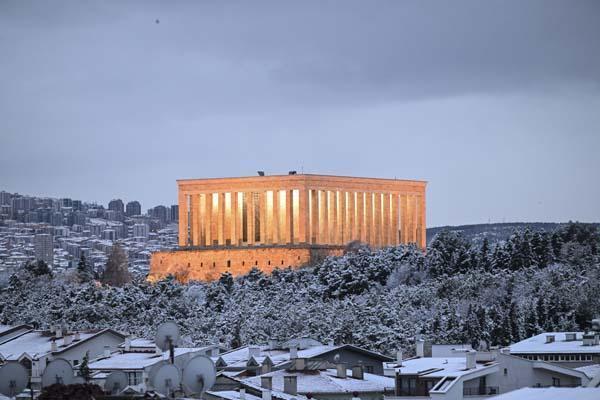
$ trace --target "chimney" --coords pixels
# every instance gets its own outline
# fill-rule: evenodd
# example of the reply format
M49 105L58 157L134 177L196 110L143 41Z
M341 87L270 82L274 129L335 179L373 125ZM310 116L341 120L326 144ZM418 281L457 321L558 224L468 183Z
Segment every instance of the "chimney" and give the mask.
M57 352L58 350L58 346L56 342L56 338L55 340L54 337L51 343L51 352Z
M240 400L246 400L246 395L245 397L246 391L245 393L245 388L240 388L239 391L239 396Z
M274 339L270 339L269 338L268 343L269 350L276 350L278 345L276 340Z
M131 348L131 339L128 337L125 338L124 346L124 350L127 352L129 352Z
M262 400L272 400L271 390L269 389L267 389L262 391Z
M476 358L477 352L474 350L470 350L465 353L466 361L466 369L468 370L477 368L476 367Z
M55 337L58 338L62 338L63 334L62 333L62 328L58 326L57 325L55 332Z
M364 373L362 365L352 366L352 377L355 379L360 379L360 380L364 379Z
M546 335L546 343L553 343L555 340L555 336L553 335Z
M218 345L213 345L215 346L211 348L210 352L210 356L213 357L219 357L219 349Z
M295 361L294 369L298 371L302 371L302 370L306 369L306 359L304 358L296 358Z
M285 376L284 377L284 393L291 395L297 395L297 376L293 375L287 375Z
M396 356L397 354L396 362L398 366L402 366L403 355L402 350L398 350Z
M72 342L72 336L70 335L65 335L63 339L63 346L69 346Z
M81 340L81 337L79 332L75 332L74 337L74 341L78 341Z
M335 346L335 342L334 339L329 339L328 342L328 346L333 347Z
M419 338L416 342L416 356L422 358L424 357L424 340L420 339Z
M261 350L259 346L250 345L252 346L248 346L248 358L255 357L259 357L260 355Z
M290 355L290 359L294 359L298 358L298 347L294 345L295 346L290 346L289 351Z
M108 346L104 346L104 354L103 352L104 357L110 357L111 353L110 347Z
M343 363L338 363L337 365L336 363L337 377L340 378L345 379L347 376L346 365Z
M261 388L265 389L272 390L272 376L261 376Z

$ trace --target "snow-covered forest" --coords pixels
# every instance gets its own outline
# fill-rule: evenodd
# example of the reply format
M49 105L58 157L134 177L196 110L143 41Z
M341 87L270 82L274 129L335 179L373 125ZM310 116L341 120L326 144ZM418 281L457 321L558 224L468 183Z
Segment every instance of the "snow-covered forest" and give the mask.
M54 276L46 269L25 269L10 279L10 284L0 292L0 324L30 323L41 328L54 323L64 323L74 330L109 327L141 336L152 337L154 328L165 319L175 320L181 326L187 344L220 343L229 347L299 336L310 336L322 340L333 339L338 343L354 343L389 355L401 347L408 353L412 352L415 333L437 342L461 342L507 344L544 331L584 329L592 318L600 314L600 238L595 225L570 224L552 232L531 232L526 229L515 233L506 241L495 244L469 242L455 232L441 232L431 242L425 254L411 245L373 251L360 247L340 257L333 257L312 268L277 270L269 277L256 270L236 280L226 273L217 282L182 285L172 278L153 284L138 279L121 287L104 286L84 276Z

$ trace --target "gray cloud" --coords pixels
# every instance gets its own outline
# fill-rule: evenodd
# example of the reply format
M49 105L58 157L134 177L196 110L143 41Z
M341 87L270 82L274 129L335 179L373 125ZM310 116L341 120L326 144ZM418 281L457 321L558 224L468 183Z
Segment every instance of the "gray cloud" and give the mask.
M595 152L600 147L598 110L600 103L600 5L597 1L326 2L47 2L5 1L0 4L0 139L2 144L0 185L6 189L107 201L110 197L139 198L146 206L175 200L175 178L250 174L257 169L284 171L303 167L313 172L430 179L430 220L433 224L475 222L491 219L559 220L572 219L597 220L598 185L590 186L600 168Z

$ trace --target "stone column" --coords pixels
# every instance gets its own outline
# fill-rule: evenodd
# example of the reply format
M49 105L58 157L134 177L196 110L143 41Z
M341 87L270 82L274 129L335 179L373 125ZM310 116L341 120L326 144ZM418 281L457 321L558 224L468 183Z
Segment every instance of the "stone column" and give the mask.
M298 214L298 233L299 237L297 239L299 243L310 243L310 227L309 210L308 189L304 188L299 188L299 199L298 203L299 207Z
M382 241L384 246L388 246L392 245L392 239L390 231L391 225L391 214L390 193L384 193L383 198L383 218L382 222L383 226L383 237Z
M178 243L180 247L184 247L188 245L188 210L187 195L182 190L178 190L179 219L178 232Z
M399 201L397 193L392 193L391 196L391 237L390 243L395 246L399 244L399 234L398 236L399 222L398 203Z
M310 195L310 243L318 243L319 239L319 210L318 191L311 188Z
M328 195L328 191L324 190L321 190L319 199L320 205L319 204L320 210L320 231L319 240L320 244L330 244L329 238L330 234L329 227L329 218Z
M267 243L266 233L267 233L266 203L266 191L261 191L259 195L259 200L260 234L260 243L264 244Z
M365 238L366 242L370 245L374 245L375 239L373 233L373 193L367 192L365 195Z
M272 241L275 245L280 243L280 195L280 190L275 190L271 193L273 194L272 207L273 208L272 213Z
M376 247L381 247L383 242L382 213L382 193L374 193L374 225L373 223L374 229L374 243Z
M286 200L285 209L285 219L284 228L285 235L283 235L284 239L284 243L294 243L294 224L293 226L294 217L292 199L293 201L293 190L285 190L285 202Z
M255 225L254 204L254 197L252 192L244 192L244 200L246 204L247 218L247 223L246 227L247 231L247 245L254 245L255 234L254 229Z
M217 225L218 245L225 245L225 193L218 193L218 216Z
M421 198L421 204L420 208L421 212L420 221L421 231L420 242L420 246L422 249L426 249L426 196L424 192Z
M194 193L190 195L191 197L191 210L190 214L191 224L191 241L193 246L199 246L199 224L200 220L199 213L199 193Z
M334 191L330 191L329 200L330 203L329 208L329 229L330 227L329 243L334 245L339 243L339 233L338 210L338 204L339 198L337 189Z
M357 239L357 229L356 206L356 192L347 192L348 204L348 234L346 242L350 242Z
M213 232L214 234L213 207L213 197L212 193L205 193L205 226L206 246L212 246L214 237Z
M357 213L356 220L357 220L356 225L357 228L356 233L356 239L364 243L366 242L365 221L365 207L364 203L365 195L363 192L356 192L357 199L356 204L356 215Z
M348 225L346 203L347 205L347 193L343 191L340 192L339 205L339 213L340 217L339 221L340 229L340 234L339 243L343 245L348 242L347 236L348 237L347 227Z
M238 240L239 234L238 225L237 220L238 222L238 195L236 191L231 192L230 199L230 222L229 220L230 227L230 231L231 245L236 246L240 245Z
M400 194L400 208L401 216L400 221L401 239L401 243L404 244L408 243L408 203L406 194Z

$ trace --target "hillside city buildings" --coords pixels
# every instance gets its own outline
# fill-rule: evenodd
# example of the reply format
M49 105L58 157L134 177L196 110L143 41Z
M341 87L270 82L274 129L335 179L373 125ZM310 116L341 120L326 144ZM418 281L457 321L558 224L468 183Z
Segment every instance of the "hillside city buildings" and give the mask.
M35 197L0 191L0 284L7 281L9 277L27 262L42 260L51 266L55 272L66 271L76 268L81 256L85 256L89 265L99 272L104 267L113 245L118 242L128 254L130 271L144 275L148 273L151 253L155 251L175 248L177 244L177 225L178 213L177 206L166 207L162 206L152 207L146 214L142 214L140 202L136 201L128 202L125 208L121 199L112 200L106 209L100 205L67 198L63 199Z
M178 275L181 279L212 280L227 270L234 275L244 274L255 266L268 273L277 267L295 267L313 263L329 255L340 255L349 243L357 241L375 248L412 243L425 249L426 235L426 181L300 174L291 171L288 175L257 176L236 178L188 179L178 181L179 231L179 250L155 253L152 258L150 280L157 280L169 274Z

